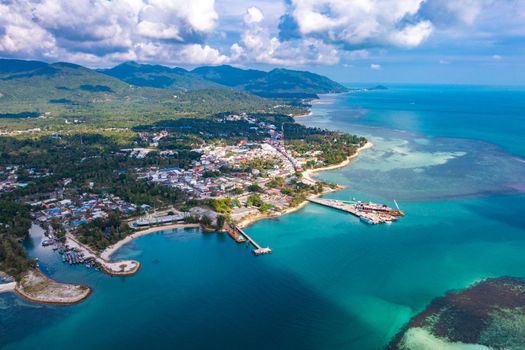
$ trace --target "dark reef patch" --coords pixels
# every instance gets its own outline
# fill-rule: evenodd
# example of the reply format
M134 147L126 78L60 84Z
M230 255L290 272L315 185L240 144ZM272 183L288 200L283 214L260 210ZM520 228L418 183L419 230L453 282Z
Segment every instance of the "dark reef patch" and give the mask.
M419 327L427 330L435 336L453 342L459 342L485 345L497 349L512 349L525 348L525 328L520 326L525 320L525 279L508 277L503 277L484 280L464 290L450 293L433 301L424 311L412 318L406 326L392 340L386 349L393 350L405 349L402 340L409 329Z

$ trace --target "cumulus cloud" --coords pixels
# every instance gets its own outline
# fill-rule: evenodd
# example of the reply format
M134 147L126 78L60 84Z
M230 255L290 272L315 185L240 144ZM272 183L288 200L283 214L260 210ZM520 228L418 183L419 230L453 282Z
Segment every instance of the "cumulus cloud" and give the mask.
M381 69L381 65L380 64L376 64L372 63L370 66L371 69L374 70L379 70Z
M424 0L362 0L358 1L336 0L291 0L290 15L294 20L300 33L304 35L310 35L318 37L327 42L346 44L350 46L374 46L389 45L405 47L413 47L418 45L428 38L432 31L432 25L429 21L416 19L416 15L420 9Z
M278 35L272 34L271 29L264 25L265 15L258 7L249 7L244 15L244 28L239 42L233 44L230 48L230 62L247 63L253 62L276 65L333 64L338 63L341 55L339 49L318 39L305 37L297 40L281 40ZM362 52L358 52L357 55L362 55Z
M218 20L218 15L214 7L214 0L142 0L13 0L0 3L0 54L7 55L28 54L37 58L82 58L90 62L95 57L108 60L124 57L140 57L142 52L148 52L148 48L163 46L167 47L167 51L172 51L169 47L178 45L182 54L193 52L201 48L201 54L214 62L223 59L206 45L201 45L204 36L215 28Z
M253 24L262 22L264 18L264 16L262 12L259 8L255 7L249 7L244 16L244 22L249 25L249 24Z
M153 0L0 0L0 56L53 60L67 60L90 65L107 65L125 60L134 60L165 64L212 64L235 63L244 64L259 63L279 65L336 64L342 61L366 59L370 53L383 55L390 48L414 49L430 40L439 44L458 42L463 38L490 46L497 42L498 35L509 38L525 38L525 1L509 0L258 0L251 0L245 8L234 0ZM491 52L484 52L485 58L496 52L509 56L501 47L491 46Z

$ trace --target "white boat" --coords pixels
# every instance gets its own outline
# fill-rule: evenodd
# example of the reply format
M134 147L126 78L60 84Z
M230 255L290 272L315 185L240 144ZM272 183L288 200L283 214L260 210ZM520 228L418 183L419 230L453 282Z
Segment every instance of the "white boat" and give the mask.
M374 222L370 219L364 217L360 217L360 220L365 223L368 224L374 224Z

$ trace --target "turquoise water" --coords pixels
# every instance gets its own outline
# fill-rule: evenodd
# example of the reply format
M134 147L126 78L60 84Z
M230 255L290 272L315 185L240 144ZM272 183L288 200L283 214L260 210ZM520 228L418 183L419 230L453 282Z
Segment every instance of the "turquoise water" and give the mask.
M450 290L462 288L481 278L504 275L525 276L525 219L524 215L525 147L521 137L525 127L525 89L453 87L395 86L388 90L323 97L324 104L315 105L313 116L301 119L303 123L355 132L368 136L376 146L364 153L349 167L320 174L321 178L349 185L347 189L329 196L344 199L355 197L381 200L391 204L395 198L408 215L393 225L368 226L343 213L311 204L294 214L257 223L247 230L263 245L268 245L275 251L269 256L254 257L249 249L220 234L202 234L197 230L176 230L140 238L120 250L119 256L140 259L144 268L131 278L116 278L83 268L64 266L57 256L35 244L30 249L31 254L40 258L43 270L57 280L87 284L93 288L93 294L85 303L67 307L34 305L8 294L0 295L0 347L7 349L91 348L141 349L147 346L156 349L246 349L380 349L412 315L423 309L432 299Z

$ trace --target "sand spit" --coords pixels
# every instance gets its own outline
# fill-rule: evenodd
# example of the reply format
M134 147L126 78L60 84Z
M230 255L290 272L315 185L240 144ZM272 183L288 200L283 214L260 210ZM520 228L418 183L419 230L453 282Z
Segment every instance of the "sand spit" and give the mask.
M91 289L87 286L71 284L60 283L52 280L46 276L38 269L30 269L15 286L14 291L19 295L26 299L34 302L50 304L73 304L78 303L87 298L91 294Z

